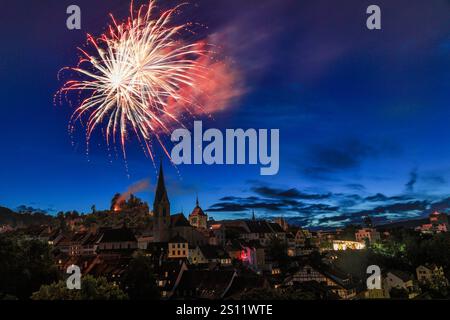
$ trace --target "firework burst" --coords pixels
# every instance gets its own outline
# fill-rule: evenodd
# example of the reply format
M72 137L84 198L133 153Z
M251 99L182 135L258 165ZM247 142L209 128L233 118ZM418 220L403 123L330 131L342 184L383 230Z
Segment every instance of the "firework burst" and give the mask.
M111 15L112 22L107 31L98 38L88 35L89 50L80 48L81 56L78 66L63 68L75 72L81 80L70 80L65 83L58 93L66 97L69 92L77 92L81 100L70 119L69 130L73 132L75 122L86 120L86 132L87 146L94 130L101 125L108 145L120 138L120 144L125 158L125 143L132 132L144 146L144 150L154 160L152 149L152 139L157 139L168 157L170 156L161 140L160 134L169 132L169 128L174 124L181 124L181 113L197 113L202 108L193 95L185 94L194 90L199 79L204 79L207 66L202 61L210 58L204 42L195 42L189 43L180 39L180 33L188 29L189 24L171 26L173 16L177 11L179 6L155 15L155 1L151 0L147 6L142 6L135 12L131 2L129 19L120 23ZM184 109L183 112L169 107L169 103L174 104Z

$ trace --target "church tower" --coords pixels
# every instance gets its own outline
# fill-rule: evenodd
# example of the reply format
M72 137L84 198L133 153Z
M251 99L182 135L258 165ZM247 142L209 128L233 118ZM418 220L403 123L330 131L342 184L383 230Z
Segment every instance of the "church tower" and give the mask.
M153 206L153 218L154 222L153 227L153 232L154 242L166 242L169 240L170 232L170 203L168 198L164 180L162 162L161 160L158 179Z
M197 228L203 229L207 229L207 214L204 213L199 204L198 197L198 195L196 201L196 205L195 207L189 216L189 221L191 225Z

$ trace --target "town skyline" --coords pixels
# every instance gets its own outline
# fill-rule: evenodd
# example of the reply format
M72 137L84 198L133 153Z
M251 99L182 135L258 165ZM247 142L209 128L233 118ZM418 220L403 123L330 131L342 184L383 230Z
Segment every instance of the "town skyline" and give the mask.
M397 219L387 220L388 219L380 220L378 214L383 214L382 207L377 207L371 210L369 209L351 213L353 219L342 219L338 215L335 224L329 225L319 223L306 224L300 219L298 214L291 216L288 212L281 210L273 210L268 214L261 210L260 205L250 205L245 209L238 207L239 214L220 216L220 210L215 210L213 206L208 208L204 206L198 191L192 194L192 204L185 205L179 210L172 205L174 197L170 197L171 191L171 186L166 187L166 180L163 176L163 181L164 189L170 200L171 214L189 214L192 208L201 206L208 216L212 221L230 220L255 219L255 216L262 220L286 219L291 224L314 230L326 230L341 229L349 225L364 225L364 220L369 216L374 224L381 226L397 222L404 222L412 220L420 220L429 216L431 213L438 212L446 213L445 207L446 203L444 202L429 203L428 207L425 201L419 204L421 207L420 212L411 216L399 215ZM140 180L139 182L129 187L128 190L122 193L116 193L108 201L108 206L104 208L98 207L95 203L86 211L78 211L77 209L56 211L52 213L47 211L23 205L12 209L21 213L42 213L54 216L66 212L79 212L79 214L86 215L100 211L111 212L111 214L121 211L120 206L130 200L130 197L134 197L147 204L149 209L149 214L153 213L153 200L158 192L158 186L161 182L158 180L157 184L151 185L145 180ZM293 201L297 196L306 199L326 199L332 196L328 194L317 195L302 193L293 188L284 190L271 189L267 187L261 187L259 191L262 194L270 194L277 195L279 200L283 200L288 203ZM390 199L383 194L379 193L360 200L376 203L379 199L384 200ZM149 189L150 198L138 198L142 193L142 189ZM408 199L407 197L391 197L395 200ZM161 159L159 169L160 170L164 169L163 161ZM234 200L237 198L222 198L223 201Z

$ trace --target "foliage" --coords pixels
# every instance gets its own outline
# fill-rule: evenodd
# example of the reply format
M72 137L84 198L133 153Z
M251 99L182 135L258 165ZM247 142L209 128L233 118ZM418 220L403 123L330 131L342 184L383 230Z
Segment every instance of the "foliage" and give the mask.
M68 289L65 281L61 281L47 285L43 285L37 292L33 293L32 298L34 300L124 300L128 298L126 294L118 287L110 283L104 277L96 278L88 275L83 277L80 290L73 289L73 290Z
M269 244L268 249L268 253L271 258L279 263L279 266L282 271L284 271L288 268L289 264L289 257L287 253L287 244L279 239L277 238L272 238Z
M342 240L356 241L355 240L355 234L360 227L360 226L350 224L350 225L345 226L345 227L342 231L337 237L337 239Z
M156 281L153 275L152 263L150 258L139 253L134 256L124 274L122 279L121 286L131 299L136 300L152 300L159 299L160 297L159 291L156 285Z
M26 240L19 237L0 235L0 293L14 296L20 299L26 299L43 284L48 284L58 279L58 273L50 254L50 247L46 243L35 240Z
M101 227L122 227L124 224L131 228L139 228L144 229L149 227L151 223L151 218L149 214L149 209L148 204L131 194L129 198L118 206L119 210L114 212L115 203L119 200L120 194L117 193L111 200L111 210L104 210L100 211L94 208L93 208L91 213L84 216L84 222L87 227L94 225Z
M18 213L4 207L0 207L0 225L9 225L13 227L22 227L46 225L51 225L54 221L53 217L43 212L32 211L32 207L27 210L23 209Z
M386 267L414 271L417 266L429 263L433 263L444 267L448 274L450 270L450 233L441 233L431 236L405 230L402 233L398 233L389 240L382 243L378 243L371 245L371 262Z
M399 288L392 288L389 293L391 298L394 299L408 299L408 293L405 289Z
M449 299L450 297L450 288L445 284L441 281L433 281L435 282L431 283L422 284L421 287L422 292L427 292L431 299Z

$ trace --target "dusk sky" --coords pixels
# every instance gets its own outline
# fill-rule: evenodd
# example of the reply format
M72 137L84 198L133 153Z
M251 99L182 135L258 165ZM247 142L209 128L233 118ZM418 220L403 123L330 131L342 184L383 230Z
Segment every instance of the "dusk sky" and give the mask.
M198 37L220 45L224 57L233 69L230 98L220 111L213 114L213 121L200 117L205 127L230 128L280 129L280 170L276 176L260 176L260 165L181 165L174 168L166 158L164 164L167 187L173 213L182 211L187 215L193 209L197 192L202 207L216 219L250 217L252 209L260 217L284 216L303 225L329 227L356 221L369 212L376 222L419 217L436 209L450 212L450 104L450 2L446 0L343 0L196 0L183 7L178 19L194 21ZM54 105L53 96L64 83L56 77L60 68L77 65L78 56L77 48L86 44L86 32L98 36L110 22L109 11L119 18L128 16L129 0L43 0L39 1L10 1L1 4L0 89L2 117L0 128L0 205L15 209L23 205L53 213L69 210L88 212L94 203L99 210L109 208L112 196L143 180L148 180L151 186L137 195L152 205L156 171L151 160L144 156L139 145L130 137L125 165L120 153L108 152L101 135L93 137L90 152L87 156L83 128L79 126L72 142L66 127L74 108L66 103ZM366 8L372 4L380 5L382 12L382 30L369 31L366 27ZM82 11L82 30L67 30L66 25L66 7L76 3ZM174 6L178 1L164 1L164 6Z

